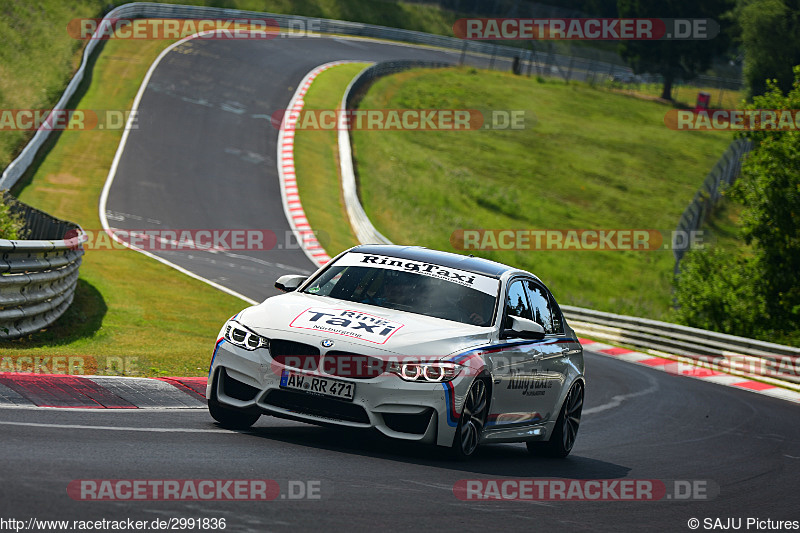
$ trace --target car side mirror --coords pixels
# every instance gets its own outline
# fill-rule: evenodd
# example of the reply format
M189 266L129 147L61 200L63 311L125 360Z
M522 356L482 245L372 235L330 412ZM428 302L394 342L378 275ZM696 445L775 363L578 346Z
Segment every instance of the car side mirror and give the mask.
M274 286L279 290L283 292L292 292L296 290L304 281L308 279L306 276L298 275L285 275L278 278Z
M545 338L545 329L539 324L532 320L520 317L509 315L508 320L508 327L503 332L503 337L506 338L517 336L523 338L539 340Z

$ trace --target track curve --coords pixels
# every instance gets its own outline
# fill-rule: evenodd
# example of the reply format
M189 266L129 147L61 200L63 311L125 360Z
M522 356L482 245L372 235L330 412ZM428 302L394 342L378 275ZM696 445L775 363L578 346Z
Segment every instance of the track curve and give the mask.
M254 41L225 41L191 40L175 48L158 64L143 94L138 111L138 129L130 131L108 194L106 213L110 225L123 230L184 229L265 229L277 234L277 248L270 250L246 250L234 252L160 251L154 253L196 274L258 301L276 293L271 283L282 274L312 272L316 267L295 244L282 206L276 162L278 131L269 120L273 114L286 108L297 86L307 72L321 64L337 60L380 61L398 59L418 59L455 62L459 59L454 53L375 42L323 37Z
M531 457L522 445L487 445L474 462L454 463L435 449L395 442L369 434L345 432L263 417L251 432L221 431L204 410L99 412L0 408L3 472L0 493L7 518L95 519L192 517L226 517L229 531L374 529L379 523L390 529L465 530L500 527L509 531L564 528L577 531L685 530L688 519L747 517L798 520L792 489L800 473L800 435L795 404L631 365L588 352L586 412L573 454L566 461ZM430 59L456 61L458 57L442 52L379 43L324 38L268 41L202 41L164 58L141 101L138 130L132 131L108 199L108 214L115 227L130 229L258 228L288 233L278 188L275 155L276 130L262 117L286 106L298 81L315 65L334 60ZM704 480L714 487L714 499L700 501L620 502L463 502L454 497L453 485L464 478L523 478ZM321 481L321 500L257 502L87 502L71 500L65 489L73 479L254 479ZM281 274L314 268L299 248L230 255L160 252L165 259L257 300L273 294L272 281Z

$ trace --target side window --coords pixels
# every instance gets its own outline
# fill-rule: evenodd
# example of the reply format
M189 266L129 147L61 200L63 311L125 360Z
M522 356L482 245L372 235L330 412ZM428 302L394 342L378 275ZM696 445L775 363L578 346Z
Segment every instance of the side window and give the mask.
M523 318L532 319L531 309L528 301L522 281L514 281L509 287L507 294L507 298L506 302L508 315L515 316Z
M564 323L561 311L551 292L550 297L550 305L552 310L553 316L553 323L554 333L559 334L564 334Z
M551 334L556 333L554 325L553 314L548 295L546 291L539 285L531 281L526 281L527 290L533 314L533 320L541 325L544 329L546 334Z

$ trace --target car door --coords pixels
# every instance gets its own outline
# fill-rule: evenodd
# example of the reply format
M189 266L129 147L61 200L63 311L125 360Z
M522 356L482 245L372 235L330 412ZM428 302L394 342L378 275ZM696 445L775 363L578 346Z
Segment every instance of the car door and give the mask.
M499 339L496 348L488 354L493 370L494 380L492 404L490 409L489 426L521 425L538 422L547 413L542 411L540 394L534 394L534 385L538 371L542 354L542 341L518 337L511 334ZM503 302L505 306L502 317L502 325L507 325L509 315L532 320L534 316L525 285L526 278L516 278L509 281Z
M534 376L533 393L538 399L537 404L541 407L544 418L557 417L560 406L559 400L570 369L569 355L575 341L571 339L567 339L564 333L563 318L551 294L544 285L534 280L525 280L526 292L531 306L532 318L544 328L546 336L540 347L541 355L534 363Z

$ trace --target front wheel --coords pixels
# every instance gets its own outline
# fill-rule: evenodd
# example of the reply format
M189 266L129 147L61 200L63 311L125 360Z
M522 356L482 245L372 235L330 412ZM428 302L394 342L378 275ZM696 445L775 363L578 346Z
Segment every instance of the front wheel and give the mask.
M241 410L225 407L218 402L217 397L217 380L223 379L224 368L215 373L215 379L211 387L211 394L207 401L209 413L222 427L230 429L246 429L252 426L261 416L260 412L252 410Z
M575 442L580 423L584 396L583 384L579 380L571 388L565 400L550 439L545 442L527 442L527 448L532 453L549 457L564 458L571 452Z
M488 409L488 393L486 384L482 379L477 379L472 384L466 397L454 440L451 450L453 455L459 459L465 459L474 455L478 447L483 431L487 417Z
M260 413L256 412L244 411L226 408L221 405L215 400L209 400L208 405L209 413L222 427L230 429L246 429L252 426L260 417Z

